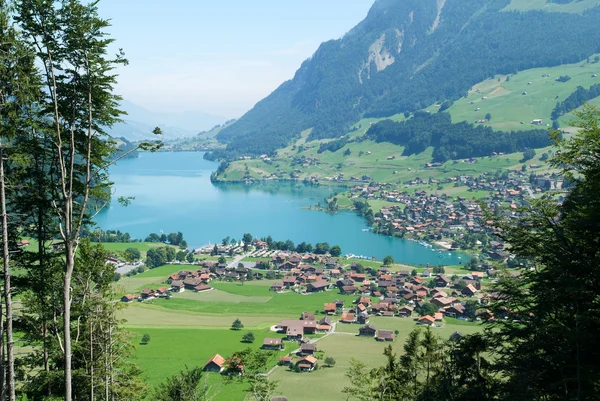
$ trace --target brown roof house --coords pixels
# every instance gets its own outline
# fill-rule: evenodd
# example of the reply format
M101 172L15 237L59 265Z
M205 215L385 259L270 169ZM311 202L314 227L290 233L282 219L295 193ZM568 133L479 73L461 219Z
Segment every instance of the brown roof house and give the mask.
M377 331L377 329L375 326L371 325L367 325L360 328L359 329L359 336L361 336L374 337Z
M214 357L208 360L204 367L204 371L208 372L212 372L219 373L223 370L225 364L225 360L221 355L217 354Z
M308 344L302 344L299 353L299 355L305 356L308 355L313 355L316 353L317 349L316 344L306 343Z
M427 315L422 317L418 320L418 324L426 325L430 325L434 324L435 320L435 318L431 316Z
M262 349L275 350L279 350L284 349L284 345L281 338L265 338L263 342Z
M314 334L316 330L316 322L313 320L286 320L279 324L279 326L289 339L301 339L304 334Z
M379 332L377 334L376 340L379 341L394 341L395 337L393 331L389 330L379 330Z
M296 365L300 371L304 372L308 372L313 370L315 367L317 360L315 357L311 356L307 356L297 361Z

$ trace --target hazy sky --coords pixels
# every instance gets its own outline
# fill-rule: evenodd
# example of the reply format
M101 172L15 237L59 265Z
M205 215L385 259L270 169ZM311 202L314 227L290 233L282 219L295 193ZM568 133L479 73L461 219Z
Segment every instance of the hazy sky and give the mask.
M119 70L120 76L117 91L127 99L153 111L170 111L199 110L227 117L238 117L275 89L284 81L290 79L303 61L312 55L321 42L340 37L365 17L374 0L112 0L102 0L98 6L102 17L112 19L111 35L117 40L116 45L124 49L131 64Z

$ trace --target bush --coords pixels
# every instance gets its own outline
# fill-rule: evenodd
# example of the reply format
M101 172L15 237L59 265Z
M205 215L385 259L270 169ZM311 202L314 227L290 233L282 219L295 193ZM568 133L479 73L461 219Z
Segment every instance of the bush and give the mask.
M141 344L145 345L149 343L150 339L151 339L149 334L145 334L142 336L141 343Z
M242 338L242 342L247 343L253 343L255 339L255 337L253 333L251 332L249 332L245 334L244 335Z

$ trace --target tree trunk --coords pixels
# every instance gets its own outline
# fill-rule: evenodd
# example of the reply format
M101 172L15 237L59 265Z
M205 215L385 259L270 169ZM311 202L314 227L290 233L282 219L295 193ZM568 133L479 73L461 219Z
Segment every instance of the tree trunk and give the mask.
M5 303L6 307L6 350L7 361L6 384L6 389L8 393L8 401L15 401L15 383L14 360L13 325L12 306L11 283L10 262L10 258L8 242L8 223L6 206L5 187L4 162L4 148L0 143L0 205L2 217L2 239L3 255Z
M72 401L72 365L71 336L71 281L74 265L73 245L68 239L65 243L66 251L66 255L65 274L63 288L63 301L64 313L63 317L64 345L64 375L65 397L65 401Z
M91 318L90 320L89 339L90 343L89 347L90 355L90 401L94 401L94 365L93 342L93 326Z

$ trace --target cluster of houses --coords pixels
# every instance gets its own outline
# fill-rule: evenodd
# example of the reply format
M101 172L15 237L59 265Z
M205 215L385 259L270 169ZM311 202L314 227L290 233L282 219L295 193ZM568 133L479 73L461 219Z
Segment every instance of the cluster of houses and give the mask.
M451 246L446 242L463 236L467 233L477 234L481 233L494 234L496 229L486 220L480 204L464 197L452 197L446 194L430 195L425 190L418 190L413 193L398 190L396 186L389 184L374 184L365 186L356 186L351 189L352 198L363 197L367 199L375 199L389 201L391 206L380 209L375 221L377 231L408 238L446 240L439 245ZM483 200L491 210L508 208L513 215L517 215L519 207L527 205L530 198L545 192L563 189L563 181L555 175L532 176L520 171L508 171L503 174L494 174L484 173L478 176L459 175L438 180L430 177L427 181L417 178L404 184L408 185L453 184L459 186L465 186L474 191L485 191L490 194ZM504 246L499 239L488 252L492 259L501 260L510 256L504 250Z

